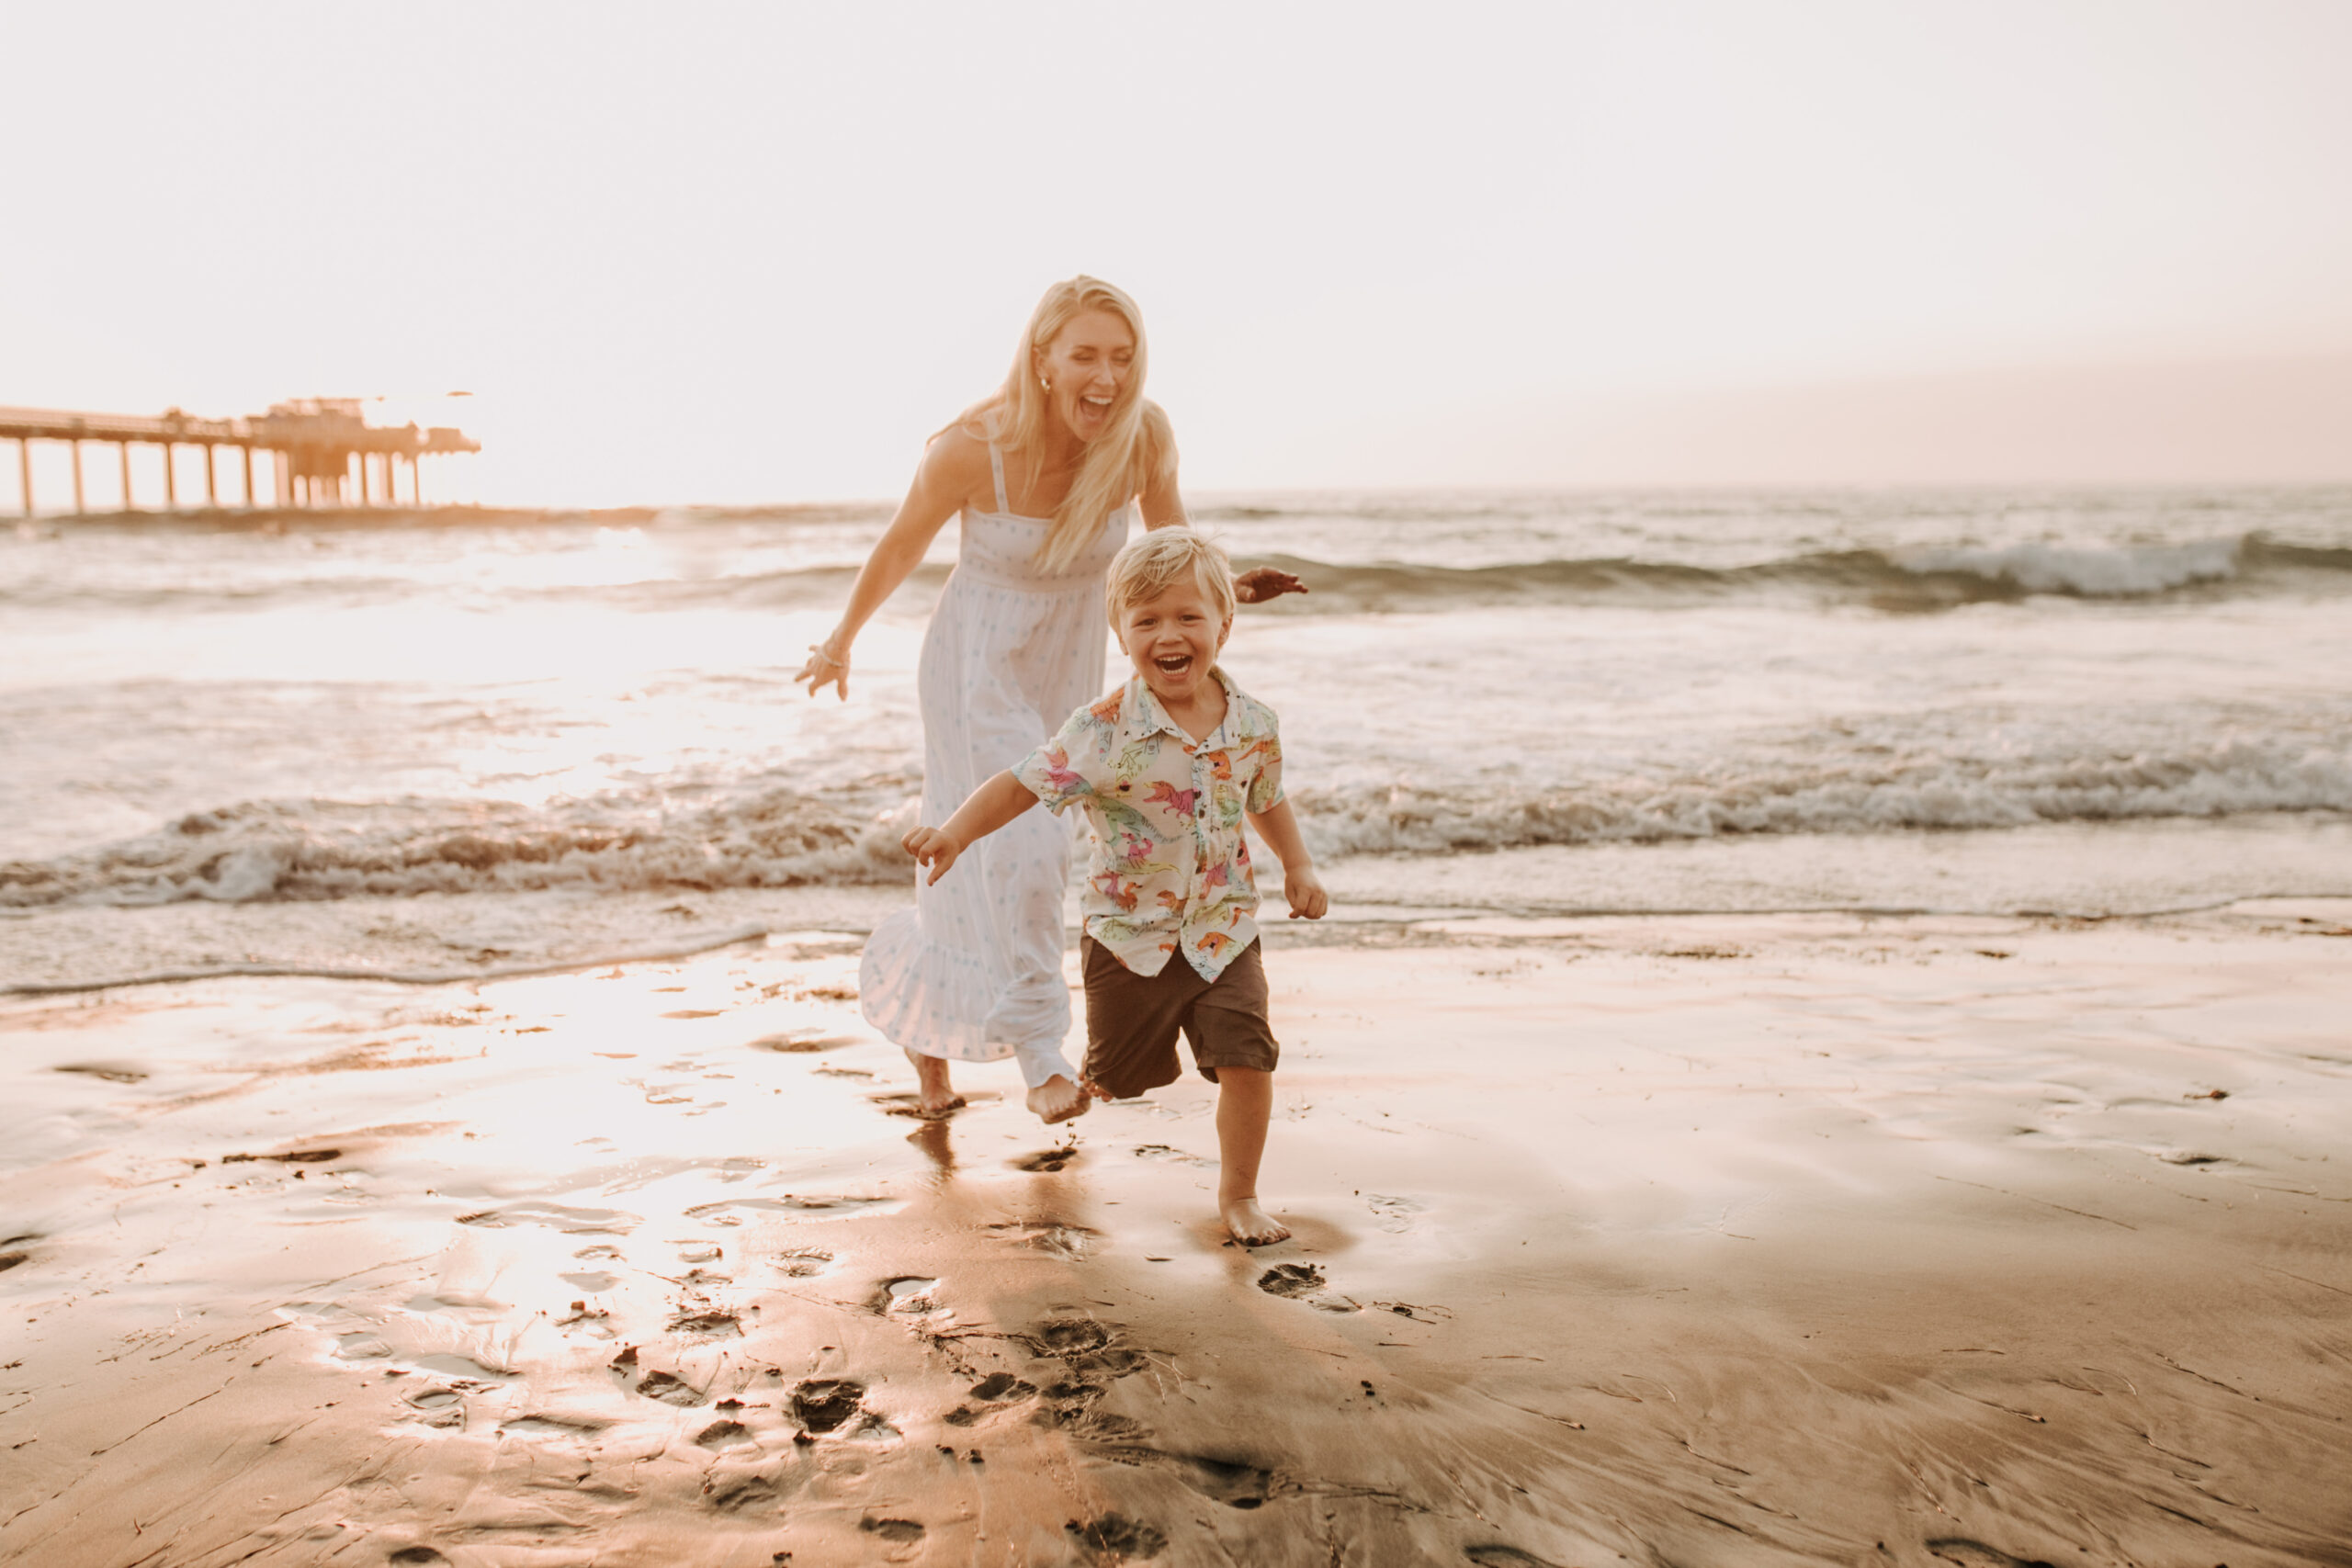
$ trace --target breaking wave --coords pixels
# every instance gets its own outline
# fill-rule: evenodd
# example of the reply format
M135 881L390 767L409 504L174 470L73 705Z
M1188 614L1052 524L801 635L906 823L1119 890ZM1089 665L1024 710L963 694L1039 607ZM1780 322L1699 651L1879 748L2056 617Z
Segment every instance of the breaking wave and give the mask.
M1407 786L1293 792L1311 837L1332 853L1438 853L1543 844L1648 842L1752 834L1855 833L1906 829L1985 829L2053 822L2221 817L2281 811L2352 812L2352 753L2238 743L2173 755L1932 758L1739 773L1673 781L1626 781L1593 787L1513 794L1430 790Z
M507 803L424 799L363 805L322 801L251 802L187 816L146 836L52 859L0 863L0 907L326 900L355 897L573 889L627 891L769 887L890 882L908 876L910 864L897 844L899 830L875 815L781 788L697 809L674 813L627 799L599 798L537 809Z
M1628 603L1653 609L1763 597L1917 612L2047 596L2090 600L2149 600L2185 593L2222 596L2293 592L2352 593L2352 548L2286 543L2255 533L2181 543L1961 545L1815 551L1731 567L1629 556L1545 558L1463 567L1392 560L1337 561L1280 552L1251 552L1244 534L1227 537L1238 567L1273 566L1297 574L1312 592L1278 602L1276 613L1310 615L1434 611L1493 604ZM0 582L0 604L106 611L228 611L439 598L486 609L520 603L593 603L628 611L665 612L712 608L765 611L832 607L844 597L857 572L854 561L828 561L782 569L594 583L494 588L378 574L322 572L246 581ZM913 594L932 596L945 583L950 564L934 560L918 567L908 581Z
M1760 593L1860 604L1890 611L1920 611L2046 595L2092 600L2151 599L2185 591L2266 592L2295 588L2352 592L2352 549L2285 545L2254 536L2168 545L2064 546L2032 542L1996 547L1927 547L1896 552L1864 549L1810 553L1751 565L1720 568L1633 558L1551 559L1465 568L1382 562L1346 566L1281 555L1244 563L1277 565L1310 583L1311 595L1282 604L1308 613L1457 608L1478 604L1712 601Z
M0 907L329 900L347 897L570 889L629 892L897 884L913 874L897 841L913 811L912 793L895 808L773 788L683 812L617 795L535 808L512 804L421 799L367 805L318 801L253 802L187 816L140 838L50 859L0 863ZM1532 845L1657 841L1745 835L2008 828L2037 823L2313 811L2352 813L2352 751L2243 740L2170 754L2086 753L1872 759L1554 788L1374 786L1295 789L1302 823L1319 855L1453 853Z

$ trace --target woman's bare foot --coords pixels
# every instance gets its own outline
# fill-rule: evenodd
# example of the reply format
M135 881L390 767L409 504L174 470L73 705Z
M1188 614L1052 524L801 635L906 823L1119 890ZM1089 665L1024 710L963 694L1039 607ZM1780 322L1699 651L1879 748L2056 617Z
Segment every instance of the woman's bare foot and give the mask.
M1026 1101L1028 1108L1047 1124L1068 1121L1084 1113L1091 1108L1086 1092L1064 1075L1056 1074L1045 1083L1027 1091Z
M950 1082L948 1062L944 1058L931 1056L909 1050L905 1053L918 1073L919 1089L916 1114L926 1119L942 1119L967 1103L964 1098L954 1090Z
M1265 1246L1286 1239L1291 1235L1289 1229L1268 1215L1253 1195L1226 1200L1220 1205L1220 1216L1232 1238L1245 1247Z

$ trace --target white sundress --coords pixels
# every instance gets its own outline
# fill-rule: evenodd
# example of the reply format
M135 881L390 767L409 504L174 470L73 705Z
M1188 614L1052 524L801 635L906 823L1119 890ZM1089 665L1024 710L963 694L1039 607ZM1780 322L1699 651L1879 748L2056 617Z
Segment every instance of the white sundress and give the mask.
M922 649L917 679L925 751L921 821L941 825L981 782L1015 765L1055 733L1074 709L1100 696L1105 675L1104 576L1131 526L1128 508L1114 513L1081 555L1060 572L1046 575L1034 560L1051 524L1010 512L1001 452L989 443L997 511L962 513L958 559L933 615ZM864 948L859 980L863 1016L894 1043L926 1055L971 1061L1017 1057L1028 1088L1057 1076L1077 1079L1063 1052L1072 1014L1063 974L1064 908L1072 825L1035 808L976 844L935 886L918 867L915 907L883 920Z

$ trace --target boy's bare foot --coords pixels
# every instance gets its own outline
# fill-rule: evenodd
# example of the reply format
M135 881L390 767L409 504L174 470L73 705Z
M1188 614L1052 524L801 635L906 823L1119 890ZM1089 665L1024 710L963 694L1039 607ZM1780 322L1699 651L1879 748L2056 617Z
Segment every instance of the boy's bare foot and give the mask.
M1044 1084L1029 1089L1026 1095L1027 1107L1047 1124L1068 1121L1084 1113L1091 1108L1085 1090L1066 1077L1057 1073Z
M943 1119L967 1102L952 1089L947 1060L908 1050L905 1054L918 1073L919 1089L916 1114L926 1119Z
M1253 1196L1227 1200L1220 1204L1220 1216L1232 1238L1245 1247L1265 1246L1286 1239L1292 1235L1288 1229L1265 1213Z

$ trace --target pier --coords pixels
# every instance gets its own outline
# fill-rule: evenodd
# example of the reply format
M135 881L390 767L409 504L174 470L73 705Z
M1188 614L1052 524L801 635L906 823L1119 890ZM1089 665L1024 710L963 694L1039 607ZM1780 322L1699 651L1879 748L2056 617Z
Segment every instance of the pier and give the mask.
M134 444L163 447L164 510L180 510L175 451L184 446L202 448L206 508L221 508L219 448L234 449L242 477L242 494L233 505L288 508L399 505L399 464L406 459L410 505L422 506L421 457L481 451L481 444L453 427L378 427L366 424L358 400L305 399L274 404L265 415L220 420L199 418L175 408L154 417L0 407L0 438L17 442L22 513L29 518L35 511L31 453L33 441L61 442L71 447L74 514L85 514L83 444L113 444L119 465L123 512L140 510L133 497L130 450ZM255 453L266 455L272 499L265 501L256 491Z

